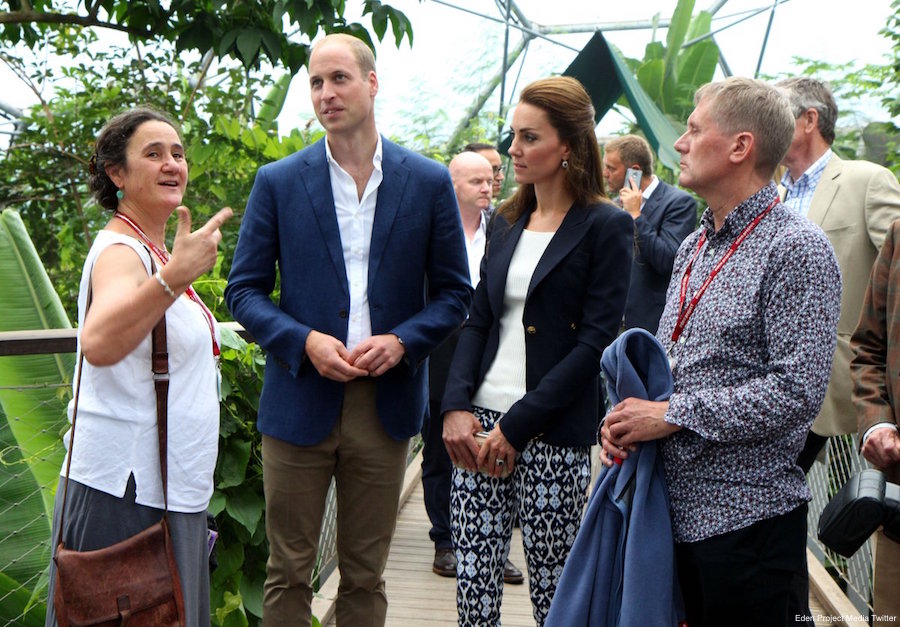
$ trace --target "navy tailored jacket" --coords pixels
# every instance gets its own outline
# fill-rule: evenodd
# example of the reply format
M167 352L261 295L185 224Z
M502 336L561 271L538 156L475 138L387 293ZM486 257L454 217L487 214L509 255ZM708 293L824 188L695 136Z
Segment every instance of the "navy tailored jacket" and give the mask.
M665 305L667 290L671 277L675 256L682 241L697 228L697 203L691 195L660 180L658 186L644 204L640 217L634 220L635 250L624 320L625 329L639 327L655 334Z
M267 353L264 384L259 406L258 427L261 433L301 446L319 443L330 433L340 413L345 384L321 377L305 354L306 339L312 329L347 341L350 300L347 277L323 139L310 147L259 169L247 204L225 296L230 311ZM403 341L407 355L397 366L375 380L378 415L387 433L397 440L419 433L427 400L427 368L423 368L429 352L463 322L472 298L462 227L454 192L447 168L382 138L384 178L378 190L368 265L368 297L373 335L394 333ZM280 275L280 299L276 304L269 298L276 284L276 274Z
M500 427L507 440L519 451L533 438L558 446L579 446L595 444L601 395L598 384L602 351L616 336L623 314L631 265L633 230L631 217L609 202L590 206L573 205L538 262L527 292L522 325L526 348L526 394L501 418ZM499 214L489 236L481 268L481 279L452 360L441 411L472 410L471 400L497 354L506 281L510 260L531 213L527 212L511 225Z

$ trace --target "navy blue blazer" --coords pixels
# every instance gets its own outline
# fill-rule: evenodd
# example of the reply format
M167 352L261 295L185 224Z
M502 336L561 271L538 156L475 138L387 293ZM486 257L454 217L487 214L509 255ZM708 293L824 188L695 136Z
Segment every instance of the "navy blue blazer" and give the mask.
M264 384L259 406L258 427L261 433L302 446L318 443L330 433L340 413L345 384L321 377L305 355L305 342L312 329L347 341L350 296L323 139L302 151L259 168L243 219L225 297L229 310L267 352ZM464 321L472 294L459 211L447 168L382 138L384 178L378 190L368 265L368 296L373 334L393 333L403 340L407 356L395 367L375 380L378 414L387 434L397 439L409 438L420 430L427 399L427 368L421 368L431 350ZM276 284L276 270L280 275L280 298L277 304L269 298Z
M537 264L528 289L522 323L526 347L526 394L501 418L500 427L507 440L519 451L533 438L558 446L578 446L595 444L601 395L598 384L601 354L616 336L624 310L632 258L633 229L631 216L609 202L590 206L572 206ZM481 267L481 279L451 365L441 411L472 410L471 399L497 354L506 280L510 260L531 213L526 213L511 226L499 214L491 232Z
M634 220L635 242L635 252L623 325L626 329L638 327L655 334L665 305L667 289L671 278L675 255L682 241L697 228L696 201L691 195L660 180L658 186L646 201L638 218Z

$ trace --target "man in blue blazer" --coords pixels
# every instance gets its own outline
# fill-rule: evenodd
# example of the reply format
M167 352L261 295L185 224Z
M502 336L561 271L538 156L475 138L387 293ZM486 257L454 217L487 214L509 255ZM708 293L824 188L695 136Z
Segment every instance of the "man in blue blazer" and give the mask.
M384 625L387 605L383 577L405 469L408 439L419 431L428 397L426 360L428 353L464 321L472 294L460 220L452 184L446 168L383 139L375 128L374 99L378 89L373 53L362 41L347 35L329 35L314 45L308 65L313 106L327 139L259 170L247 206L225 297L232 314L268 353L258 420L262 446L267 533L270 549L264 596L265 625L310 625L311 582L330 479L336 482L338 513L337 548L341 579L336 608L337 625ZM280 297L276 304L270 298L280 274Z
M666 302L666 295L676 253L682 241L697 228L697 203L691 195L658 179L653 173L653 158L650 146L644 139L636 135L625 135L607 142L604 148L604 172L611 194L619 193L618 202L634 220L635 234L635 246L629 291L624 317L624 328L643 328L655 334ZM625 180L627 168L641 170L639 186Z

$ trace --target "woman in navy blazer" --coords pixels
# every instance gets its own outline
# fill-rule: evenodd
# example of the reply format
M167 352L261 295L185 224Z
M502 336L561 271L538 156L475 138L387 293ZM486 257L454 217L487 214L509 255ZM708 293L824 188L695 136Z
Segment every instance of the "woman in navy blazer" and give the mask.
M609 202L603 190L602 166L594 130L594 108L579 81L565 76L536 81L524 89L512 120L513 139L509 152L520 189L499 211L487 245L475 299L452 362L442 406L445 444L455 465L451 494L452 530L458 558L457 599L460 625L499 625L503 568L516 516L522 528L534 618L542 626L564 564L575 537L586 500L590 471L590 446L595 443L600 411L598 379L602 350L615 338L626 302L632 258L633 226L629 216ZM475 434L489 432L478 445Z

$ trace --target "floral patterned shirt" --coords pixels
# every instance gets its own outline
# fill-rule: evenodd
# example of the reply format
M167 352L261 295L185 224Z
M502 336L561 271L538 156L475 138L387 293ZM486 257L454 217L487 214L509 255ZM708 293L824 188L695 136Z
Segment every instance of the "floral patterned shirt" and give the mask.
M775 183L768 184L731 211L717 233L709 209L701 216L701 227L684 241L678 252L657 337L674 358L674 391L664 420L683 428L663 442L663 458L670 497L675 541L692 542L736 530L795 509L811 497L804 476L795 462L824 398L836 341L836 327L840 310L841 278L833 249L820 228L778 202L734 253L704 293L677 344L671 340L679 310L681 279L704 231L708 236L694 262L685 299L687 303L746 226L777 198Z

